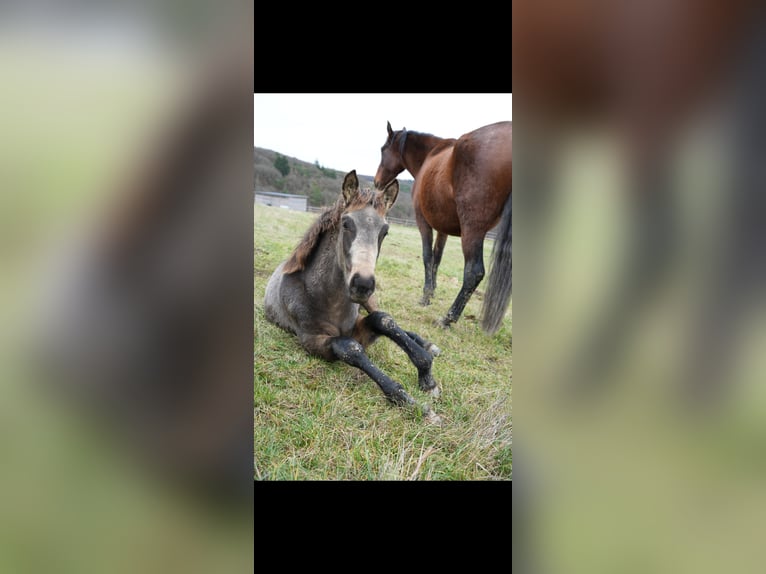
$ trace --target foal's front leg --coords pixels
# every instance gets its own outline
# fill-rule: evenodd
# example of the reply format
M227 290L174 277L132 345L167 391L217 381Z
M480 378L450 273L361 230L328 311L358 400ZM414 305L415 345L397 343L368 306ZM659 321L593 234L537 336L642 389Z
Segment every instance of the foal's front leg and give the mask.
M361 340L365 340L366 331L379 335L383 335L389 338L405 351L411 361L418 370L419 385L422 391L430 392L434 397L440 396L440 391L431 371L433 356L439 353L438 348L429 343L416 334L407 332L400 328L390 315L384 312L376 311L359 320L355 334Z
M363 371L378 384L388 400L400 406L415 405L415 401L405 390L403 386L381 371L367 356L361 343L350 337L339 336L329 339L329 345L336 358Z

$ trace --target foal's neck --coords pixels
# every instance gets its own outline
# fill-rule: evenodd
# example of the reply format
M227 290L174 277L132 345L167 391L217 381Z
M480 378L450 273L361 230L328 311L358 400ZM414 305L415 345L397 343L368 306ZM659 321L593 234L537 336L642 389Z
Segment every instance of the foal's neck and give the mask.
M343 292L344 276L343 271L338 260L337 247L337 229L330 229L323 233L315 249L311 262L304 272L309 279L307 286L310 290L315 286L321 285L322 291L329 297L338 292Z

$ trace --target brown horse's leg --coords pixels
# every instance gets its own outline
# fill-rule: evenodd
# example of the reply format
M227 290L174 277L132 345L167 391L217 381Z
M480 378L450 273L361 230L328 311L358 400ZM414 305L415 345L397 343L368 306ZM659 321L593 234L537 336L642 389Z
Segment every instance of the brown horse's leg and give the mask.
M420 302L421 305L425 306L429 305L435 289L435 278L433 240L433 232L431 227L425 220L421 213L416 208L416 221L421 235L422 245L422 254L425 276L424 280L423 295Z
M444 318L438 321L441 326L447 327L458 320L471 296L485 275L485 270L483 260L483 247L484 235L474 235L464 234L461 239L465 263L463 281L462 287L447 314Z
M448 235L438 231L434 247L433 254L432 277L433 291L435 291L437 284L437 273L443 254Z
M388 337L403 349L418 370L419 386L421 390L430 392L435 396L439 396L439 389L431 371L433 354L428 350L429 343L417 335L413 337L399 327L392 317L386 313L378 311L367 316L361 321L361 327L369 329L373 332Z

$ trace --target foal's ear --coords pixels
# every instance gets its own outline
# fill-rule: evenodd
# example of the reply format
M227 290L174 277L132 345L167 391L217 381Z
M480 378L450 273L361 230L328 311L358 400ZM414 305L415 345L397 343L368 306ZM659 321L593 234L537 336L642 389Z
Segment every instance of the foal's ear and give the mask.
M359 182L355 170L353 170L346 175L342 187L342 192L346 205L350 204L354 198L359 194Z
M395 202L397 198L399 191L399 184L397 179L395 179L387 185L381 193L381 195L386 212L388 212Z

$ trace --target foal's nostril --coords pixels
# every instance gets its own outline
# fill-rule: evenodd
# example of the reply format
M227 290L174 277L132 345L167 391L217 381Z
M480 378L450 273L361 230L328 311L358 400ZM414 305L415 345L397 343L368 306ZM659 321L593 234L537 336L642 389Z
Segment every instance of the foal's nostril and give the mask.
M352 290L358 293L368 295L374 292L375 286L375 280L374 276L363 277L357 273L352 278L350 283Z

